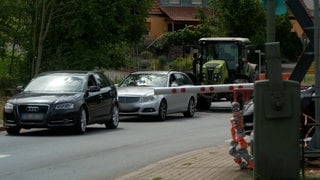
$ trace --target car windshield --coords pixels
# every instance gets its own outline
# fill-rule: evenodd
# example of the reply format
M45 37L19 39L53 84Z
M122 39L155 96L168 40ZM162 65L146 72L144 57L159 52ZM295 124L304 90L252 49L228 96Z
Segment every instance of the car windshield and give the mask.
M48 76L40 76L32 80L27 86L24 91L27 92L79 92L83 91L84 87L84 80L82 76L70 75L52 75Z
M135 86L140 86L157 87L166 87L167 81L167 75L165 74L130 74L120 85L120 87Z

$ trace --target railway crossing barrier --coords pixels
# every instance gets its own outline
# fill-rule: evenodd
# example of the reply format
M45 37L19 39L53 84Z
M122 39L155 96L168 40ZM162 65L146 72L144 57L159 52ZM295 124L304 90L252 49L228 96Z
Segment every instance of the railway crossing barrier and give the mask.
M247 88L252 88L254 87L254 83L240 83L238 84L229 84L209 85L203 85L191 86L171 87L159 87L155 88L154 92L156 95L163 94L167 94L186 93L215 93L228 92L232 92L236 89Z

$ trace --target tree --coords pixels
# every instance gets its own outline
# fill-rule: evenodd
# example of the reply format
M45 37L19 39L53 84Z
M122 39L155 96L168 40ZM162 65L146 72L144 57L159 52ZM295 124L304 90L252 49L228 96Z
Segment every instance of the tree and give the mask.
M92 69L96 67L119 67L130 58L130 48L131 44L138 42L147 31L145 26L144 21L152 4L152 0L124 0L112 1L90 0L85 1L71 0L28 0L24 1L16 0L2 0L0 7L0 57L8 59L9 52L13 53L12 57L21 56L23 61L16 61L16 66L23 66L23 70L27 69L32 72L31 76L39 72L47 70L64 69ZM10 51L8 44L13 47Z
M33 45L36 46L34 49L37 49L36 55L36 59L33 59L36 61L35 66L34 74L38 74L39 73L41 64L44 45L48 32L50 28L51 22L53 15L56 3L56 0L40 0L34 2L35 10L35 20L33 26L34 31L33 37L34 35L33 41L34 39Z
M209 3L210 8L214 11L214 20L216 25L218 26L219 30L217 35L220 36L243 37L247 37L260 46L264 44L266 37L266 14L262 7L260 0L236 0L238 1L230 0L222 0L224 1L216 0L210 0Z
M50 65L56 65L55 68L62 69L74 68L81 69L91 69L97 67L111 67L115 68L127 61L130 50L128 46L133 43L138 42L147 31L144 22L151 4L151 0L128 0L108 1L90 0L86 1L70 0L61 2L56 10L56 14L52 21L52 28L48 35L45 57L44 67L53 67Z
M164 37L168 43L168 44L179 45L196 45L198 40L202 37L205 37L212 36L216 33L217 29L213 23L212 18L212 16L208 16L208 14L204 13L203 9L199 8L196 17L200 20L201 24L196 25L192 25L186 26L186 27L175 32L168 32L164 34Z
M210 0L210 7L213 9L215 22L218 26L222 35L228 36L232 36L247 37L256 44L258 49L264 49L264 44L266 41L266 12L262 7L261 0L222 0L224 1L216 0ZM292 60L296 60L302 50L302 46L298 37L293 33L291 33L291 24L287 14L281 16L277 16L276 21L276 41L280 42L280 46L282 54L284 57Z
M303 49L303 45L295 32L291 32L292 26L292 25L289 20L289 15L287 14L283 14L285 15L277 16L276 21L276 40L281 43L280 44L280 48L283 58L293 62L296 62L301 54Z
M24 73L26 68L23 59L26 51L24 51L27 33L28 29L26 25L26 20L28 16L26 12L25 3L24 1L14 0L2 0L0 4L0 84L4 84L7 86L1 86L0 89L9 87L13 87L16 82L21 79L28 76ZM17 72L21 73L21 76L17 76L16 73Z

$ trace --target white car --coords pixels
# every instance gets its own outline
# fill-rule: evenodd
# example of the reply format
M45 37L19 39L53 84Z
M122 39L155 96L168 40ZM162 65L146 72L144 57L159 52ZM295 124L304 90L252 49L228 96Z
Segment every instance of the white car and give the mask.
M153 116L162 121L166 119L167 114L176 113L182 113L186 117L193 117L196 109L197 94L184 94L180 93L173 94L155 95L153 90L157 87L191 86L193 86L193 82L185 73L177 71L140 71L129 74L118 86L117 89L118 93L119 107L119 115L142 116Z

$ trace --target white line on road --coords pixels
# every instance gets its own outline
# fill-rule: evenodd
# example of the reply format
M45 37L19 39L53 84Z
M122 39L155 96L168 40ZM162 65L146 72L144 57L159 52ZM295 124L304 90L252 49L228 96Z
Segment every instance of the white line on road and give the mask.
M12 155L6 154L0 154L0 158L5 158L10 156Z

